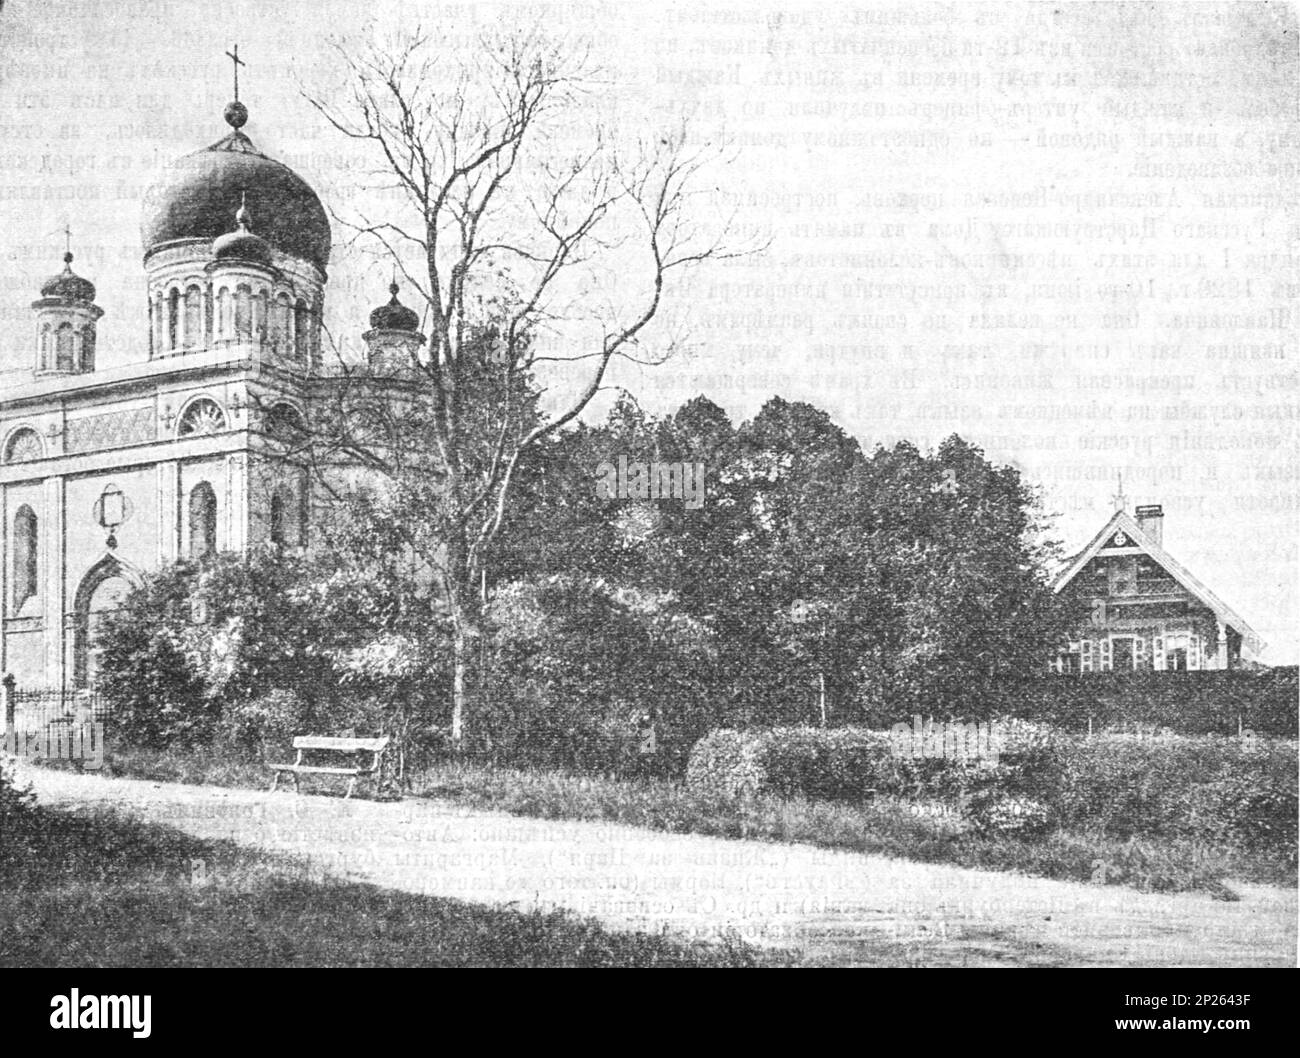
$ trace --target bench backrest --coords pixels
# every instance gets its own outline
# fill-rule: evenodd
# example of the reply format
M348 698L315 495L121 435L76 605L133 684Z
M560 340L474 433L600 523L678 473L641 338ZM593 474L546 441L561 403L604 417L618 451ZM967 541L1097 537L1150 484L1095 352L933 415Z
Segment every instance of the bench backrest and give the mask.
M361 751L379 752L385 749L390 741L390 737L366 738L353 738L306 736L294 737L293 746L294 750L318 749L356 752Z

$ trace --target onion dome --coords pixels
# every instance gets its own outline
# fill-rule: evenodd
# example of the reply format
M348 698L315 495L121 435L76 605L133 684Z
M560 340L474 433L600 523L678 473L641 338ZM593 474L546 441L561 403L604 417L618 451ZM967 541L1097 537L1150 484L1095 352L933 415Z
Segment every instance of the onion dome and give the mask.
M419 326L419 317L413 310L401 304L398 298L399 285L394 281L389 288L392 297L389 302L373 310L369 318L371 328L377 330L392 330L416 332Z
M64 254L65 267L62 272L47 279L41 288L41 298L59 298L76 301L93 302L96 294L96 288L90 281L73 273L71 269L73 258L71 251Z
M265 265L270 263L270 248L265 240L251 231L249 226L251 218L247 207L242 202L235 215L237 227L235 231L221 235L213 241L213 254L217 260L233 260L252 261Z
M145 196L142 237L146 255L172 242L193 239L215 240L229 231L229 217L236 211L245 192L256 201L259 212L259 235L271 247L291 257L309 262L325 272L331 245L330 226L324 209L313 189L289 167L259 152L241 129L249 116L242 102L228 104L223 115L232 131L217 143L172 162Z

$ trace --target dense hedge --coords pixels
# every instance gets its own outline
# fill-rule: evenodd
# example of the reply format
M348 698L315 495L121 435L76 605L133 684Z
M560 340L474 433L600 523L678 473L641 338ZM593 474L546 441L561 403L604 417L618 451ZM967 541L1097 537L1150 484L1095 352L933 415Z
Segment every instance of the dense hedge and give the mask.
M1296 747L1294 742L1209 736L1148 738L1118 735L1063 740L1059 774L1051 798L1058 822L1066 826L1097 829L1113 837L1130 838L1159 834L1253 847L1295 850L1298 787Z
M1005 737L994 766L975 760L915 757L897 752L889 733L857 729L785 728L714 732L695 745L688 762L686 782L694 791L730 797L761 793L858 802L875 794L950 802L980 829L1029 831L1063 826L1124 839L1161 835L1247 847L1296 850L1297 778L1295 743L1271 740L1200 737L1071 736L1042 725L1003 721L999 725Z
M1263 737L1297 738L1297 713L1300 700L1300 670L1295 665L1258 671L1247 670L1091 674L1069 677L1047 675L1006 684L999 698L999 712L1020 717L1047 721L1069 732L1086 733L1090 717L1095 731L1139 724L1166 727L1177 733L1191 735L1209 734L1236 735L1240 726Z
M714 796L734 797L761 793L853 802L880 795L927 800L946 800L960 805L965 815L980 826L993 825L1006 830L1047 824L1047 813L1038 796L1039 789L1049 785L1056 767L1051 734L1035 725L1012 721L1002 726L1005 737L996 760L916 757L895 742L889 733L856 728L822 728L802 727L713 732L696 744L688 760L686 782L692 790Z

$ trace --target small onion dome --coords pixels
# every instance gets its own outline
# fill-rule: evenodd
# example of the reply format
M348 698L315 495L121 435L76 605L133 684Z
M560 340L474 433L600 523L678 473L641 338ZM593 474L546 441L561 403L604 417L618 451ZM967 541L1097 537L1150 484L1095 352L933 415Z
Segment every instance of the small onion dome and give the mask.
M270 263L270 248L266 241L251 231L249 227L251 217L245 205L241 205L236 214L237 230L218 236L213 243L214 256L219 260L233 259L256 262L264 265Z
M397 297L399 285L395 282L390 285L389 289L392 296L390 301L372 311L369 318L371 329L417 332L419 325L419 317L413 310L401 304Z
M73 273L71 269L73 254L69 252L64 255L65 268L62 272L49 278L41 287L42 298L59 298L78 301L93 302L96 294L96 289L93 283Z

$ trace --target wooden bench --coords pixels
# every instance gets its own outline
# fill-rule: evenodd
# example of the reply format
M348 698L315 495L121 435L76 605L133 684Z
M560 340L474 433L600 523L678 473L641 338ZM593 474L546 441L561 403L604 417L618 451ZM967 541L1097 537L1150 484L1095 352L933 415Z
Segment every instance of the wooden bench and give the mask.
M270 791L275 791L283 773L292 773L295 792L300 792L299 780L302 774L349 775L349 783L345 798L352 796L359 778L375 776L379 771L382 756L390 741L390 737L368 738L352 738L309 736L300 736L293 739L293 747L296 752L295 763L269 764L276 774ZM303 764L304 751L324 751L352 754L366 752L372 753L369 767L334 767Z

